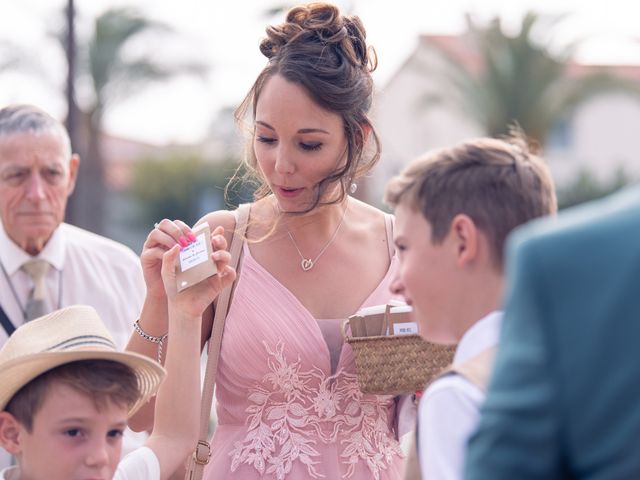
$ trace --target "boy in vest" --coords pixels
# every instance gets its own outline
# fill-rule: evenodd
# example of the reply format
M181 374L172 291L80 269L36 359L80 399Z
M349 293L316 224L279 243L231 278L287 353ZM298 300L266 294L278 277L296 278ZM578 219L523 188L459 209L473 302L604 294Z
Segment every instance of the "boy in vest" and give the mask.
M501 325L501 306L503 295L503 250L506 237L516 227L534 218L556 212L556 199L552 179L542 160L531 153L522 137L515 136L507 140L484 138L466 142L452 148L429 153L413 162L387 185L385 201L396 210L394 239L400 260L399 272L391 287L394 293L403 295L413 309L422 336L432 342L458 345L451 370L432 383L421 398L418 417L417 440L418 455L423 478L443 480L462 478L466 442L478 421Z
M17 466L4 469L0 474L1 480L66 480L87 478L105 480L150 480L167 479L185 460L196 444L199 426L201 315L220 290L231 283L235 277L234 270L228 266L229 253L222 250L212 253L220 273L177 294L174 265L181 247L177 245L163 255L162 276L168 300L170 344L166 353L165 370L156 362L139 354L117 351L114 342L97 313L92 307L77 305L55 311L19 327L0 350L0 445L17 458ZM143 447L130 453L119 463L122 435L129 417L157 392L154 430ZM217 245L226 245L220 231L215 231ZM185 403L187 407L175 412L175 405Z

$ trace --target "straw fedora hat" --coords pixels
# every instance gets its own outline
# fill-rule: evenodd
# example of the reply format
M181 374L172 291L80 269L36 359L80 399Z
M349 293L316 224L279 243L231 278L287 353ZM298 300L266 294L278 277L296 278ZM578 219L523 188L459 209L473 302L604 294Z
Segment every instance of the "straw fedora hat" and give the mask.
M135 353L118 351L112 338L94 308L82 305L76 305L58 310L22 325L11 335L0 351L0 411L4 410L11 399L22 387L38 376L60 365L80 360L111 360L127 365L134 371L138 381L139 399L129 410L129 415L135 413L157 390L165 374L164 369L156 362L144 356Z

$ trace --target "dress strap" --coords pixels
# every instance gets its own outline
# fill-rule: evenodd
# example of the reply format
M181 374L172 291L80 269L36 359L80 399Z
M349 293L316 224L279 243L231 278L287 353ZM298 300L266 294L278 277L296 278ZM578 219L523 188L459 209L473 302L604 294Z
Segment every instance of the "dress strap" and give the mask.
M393 222L394 218L392 214L384 213L385 221L385 227L387 239L387 243L390 262L393 257L395 253L395 249L393 239Z

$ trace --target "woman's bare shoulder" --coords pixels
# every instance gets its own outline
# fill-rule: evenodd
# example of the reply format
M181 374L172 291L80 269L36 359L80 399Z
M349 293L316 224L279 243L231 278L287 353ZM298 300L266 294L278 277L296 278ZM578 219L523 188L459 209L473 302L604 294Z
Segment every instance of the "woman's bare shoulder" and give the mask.
M217 211L211 212L202 217L196 224L196 226L205 222L209 224L210 229L213 230L218 226L222 226L225 232L225 236L229 242L236 224L236 219L234 211L226 210L221 210Z
M387 214L383 210L357 199L350 198L349 203L355 214L356 219L365 226L368 225L384 225L384 219Z
M235 228L235 215L234 211L228 210L219 210L212 212L208 213L198 220L197 225L205 222L209 223L209 225L213 227L218 226L222 226L226 228Z

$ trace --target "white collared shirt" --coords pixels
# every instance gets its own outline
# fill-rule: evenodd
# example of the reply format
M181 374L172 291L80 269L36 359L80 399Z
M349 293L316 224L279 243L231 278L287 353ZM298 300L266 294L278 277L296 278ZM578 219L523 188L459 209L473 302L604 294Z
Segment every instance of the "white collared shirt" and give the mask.
M51 310L75 304L87 304L95 308L120 349L124 348L131 332L133 322L140 313L145 293L145 286L138 257L127 247L114 241L64 223L58 227L37 258L45 259L52 267L46 275L47 294ZM4 274L0 274L0 304L16 328L24 323L23 310L33 285L29 276L20 267L32 257L15 244L0 225L0 260L15 291L15 297ZM0 347L7 339L6 332L0 328Z
M94 307L105 324L119 349L124 348L132 331L133 322L139 315L146 291L138 256L126 246L106 238L68 224L62 223L55 231L37 258L45 259L52 266L47 273L45 280L51 310L75 304L86 304ZM10 286L5 276L0 270L0 305L16 328L24 323L23 311L33 284L28 274L21 270L22 264L33 258L9 238L0 221L0 261L10 279ZM145 437L144 433L133 435L129 430L125 438L124 452L141 445ZM4 449L0 448L0 468L8 466L10 458ZM0 325L0 347L5 343L8 337L4 329Z
M462 479L467 441L479 421L480 415L480 408L486 396L480 389L460 375L450 374L437 380L428 387L420 401L419 410L419 432L418 443L421 473L423 478L443 480ZM453 363L458 364L471 359L482 352L498 344L502 320L502 312L494 311L477 322L464 334L456 350Z

